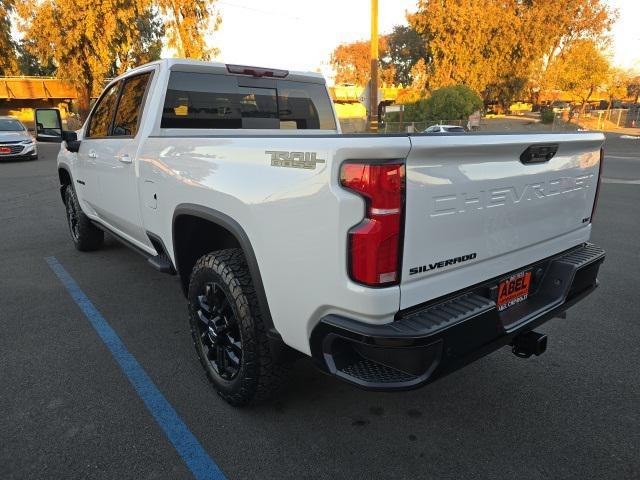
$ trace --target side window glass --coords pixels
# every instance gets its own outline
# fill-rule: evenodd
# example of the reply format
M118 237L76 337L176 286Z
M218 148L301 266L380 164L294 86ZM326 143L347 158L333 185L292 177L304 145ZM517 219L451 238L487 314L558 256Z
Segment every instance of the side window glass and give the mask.
M102 97L94 110L89 124L88 137L105 137L109 135L110 124L112 120L119 89L121 82L117 82L116 84L112 85L106 93Z
M150 76L150 72L126 79L122 91L116 112L112 136L135 136L137 132L140 116L142 112L142 103Z

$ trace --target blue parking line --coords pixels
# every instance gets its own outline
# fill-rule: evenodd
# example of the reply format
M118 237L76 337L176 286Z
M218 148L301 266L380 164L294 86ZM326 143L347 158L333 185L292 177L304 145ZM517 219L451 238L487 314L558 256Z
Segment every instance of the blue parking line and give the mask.
M111 353L145 404L149 411L163 430L174 447L196 479L201 480L222 480L226 478L218 466L210 457L171 405L166 399L135 358L128 350L118 335L84 293L75 281L55 257L47 257L46 261L89 321Z

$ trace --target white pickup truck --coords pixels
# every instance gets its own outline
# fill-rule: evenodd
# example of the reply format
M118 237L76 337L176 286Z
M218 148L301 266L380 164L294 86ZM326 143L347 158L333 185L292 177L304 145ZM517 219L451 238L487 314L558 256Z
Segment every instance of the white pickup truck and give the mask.
M139 251L159 271L177 275L189 305L190 325L197 354L214 387L230 404L242 405L271 395L296 352L312 356L322 370L363 388L390 391L419 387L507 344L521 358L544 352L547 338L533 329L553 317L563 317L565 310L594 290L604 251L589 242L600 181L604 135L597 133L541 134L438 134L342 135L323 77L318 74L172 59L141 66L111 81L98 100L80 131L63 133L57 168L71 236L77 249L87 251L101 247L105 230ZM47 125L52 113L39 111L41 128L56 132L60 125Z

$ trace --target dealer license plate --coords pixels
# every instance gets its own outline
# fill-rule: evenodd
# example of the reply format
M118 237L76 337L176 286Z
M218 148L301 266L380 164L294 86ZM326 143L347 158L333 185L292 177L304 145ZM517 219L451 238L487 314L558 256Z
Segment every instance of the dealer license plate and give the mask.
M525 271L514 275L500 282L498 289L497 307L498 311L503 311L527 299L529 292L531 276L531 271Z

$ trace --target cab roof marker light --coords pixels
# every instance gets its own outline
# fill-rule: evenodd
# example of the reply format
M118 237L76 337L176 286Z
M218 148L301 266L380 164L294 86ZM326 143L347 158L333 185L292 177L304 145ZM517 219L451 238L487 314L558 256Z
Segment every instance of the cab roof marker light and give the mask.
M235 74L248 75L259 78L263 77L274 78L284 78L288 76L289 72L290 71L278 69L263 68L251 66L238 65L232 64L226 64L227 69L229 73Z

